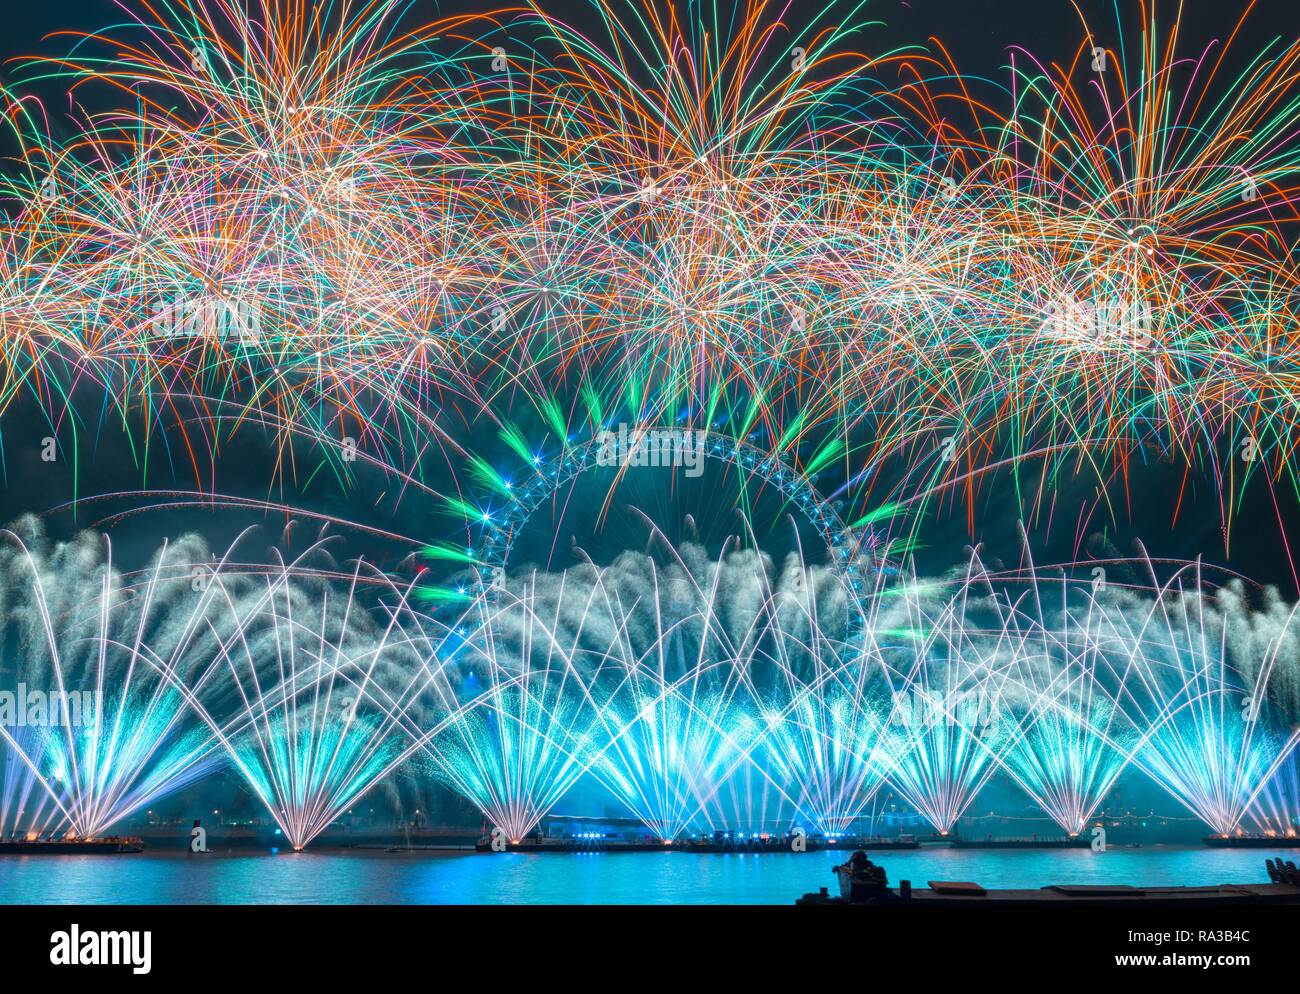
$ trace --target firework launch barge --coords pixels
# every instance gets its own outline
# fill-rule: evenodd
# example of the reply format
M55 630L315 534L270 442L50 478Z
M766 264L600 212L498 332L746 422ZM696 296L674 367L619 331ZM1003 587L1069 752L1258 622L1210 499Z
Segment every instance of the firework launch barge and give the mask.
M498 840L495 845L490 837L481 838L475 846L476 852L557 853L607 852L681 852L705 854L712 853L782 853L829 850L910 850L919 848L919 842L911 837L834 839L817 836L797 838L791 835L759 837L719 834L704 837L680 839L669 842L658 840L631 840L599 836L593 834L565 837L527 838L517 841Z
M140 839L108 837L104 839L82 840L0 840L0 856L7 855L99 855L141 853L144 848Z
M955 849L970 849L1025 850L1091 848L1091 843L1089 839L1079 837L1035 838L991 838L983 839L953 838L950 846Z
M846 863L833 868L839 884L839 897L832 897L824 887L817 894L806 894L795 903L804 906L830 905L953 906L979 907L998 906L1158 906L1181 907L1262 905L1300 905L1300 881L1300 877L1288 877L1288 882L1234 885L1151 887L1136 887L1125 885L1050 885L1035 889L989 890L973 882L929 881L927 888L913 888L909 881L901 881L898 888L889 887L885 870L859 850ZM1279 879L1270 866L1270 878Z
M1277 835L1273 836L1263 835L1241 835L1237 836L1209 835L1204 840L1204 844L1211 847L1224 848L1258 848L1263 849L1300 848L1300 835Z

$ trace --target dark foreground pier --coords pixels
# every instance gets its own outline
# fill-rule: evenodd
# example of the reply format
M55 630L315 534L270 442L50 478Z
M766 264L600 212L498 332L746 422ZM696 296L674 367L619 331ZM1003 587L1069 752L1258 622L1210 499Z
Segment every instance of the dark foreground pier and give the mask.
M1037 889L988 889L970 881L927 881L927 888L913 888L910 881L902 880L897 888L890 887L884 868L872 862L865 852L858 851L845 863L832 868L839 885L839 896L832 896L826 887L797 899L796 904L806 906L892 905L901 906L1063 906L1067 905L1110 906L1170 906L1183 907L1249 905L1300 905L1300 872L1293 863L1266 861L1271 884L1139 887L1120 884L1090 885L1047 885Z

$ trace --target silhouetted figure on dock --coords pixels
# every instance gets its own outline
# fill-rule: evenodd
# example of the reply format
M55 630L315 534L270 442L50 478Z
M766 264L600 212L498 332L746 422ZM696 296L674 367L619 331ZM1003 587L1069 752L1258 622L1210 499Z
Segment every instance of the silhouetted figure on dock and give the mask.
M839 879L841 900L852 904L867 903L885 903L896 899L888 884L887 874L883 867L873 862L864 850L856 850L845 864L834 867L834 871Z

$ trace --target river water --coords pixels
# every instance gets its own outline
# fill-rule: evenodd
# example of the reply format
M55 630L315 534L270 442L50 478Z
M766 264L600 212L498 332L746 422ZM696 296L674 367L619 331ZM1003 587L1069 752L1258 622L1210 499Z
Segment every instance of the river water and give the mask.
M238 851L197 856L156 851L121 856L29 856L0 858L0 903L129 903L586 904L786 904L824 885L836 893L831 867L848 856L842 852L752 854L621 853L565 854L388 853L380 851L326 849L306 853ZM929 880L971 880L988 888L1029 887L1069 883L1124 883L1147 886L1266 882L1265 857L1299 858L1297 850L1236 850L1156 845L1140 849L1024 851L960 850L938 847L872 854L886 869L892 885L905 878L922 887Z

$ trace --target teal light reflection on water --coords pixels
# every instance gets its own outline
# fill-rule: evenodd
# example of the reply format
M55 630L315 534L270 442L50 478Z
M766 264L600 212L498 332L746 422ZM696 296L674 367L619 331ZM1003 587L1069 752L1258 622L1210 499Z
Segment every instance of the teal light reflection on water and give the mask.
M847 857L842 851L793 854L689 854L679 853L557 854L394 853L346 850L294 853L240 852L192 856L154 851L138 855L0 857L0 903L153 903L570 904L785 904L824 885L835 891L831 867ZM971 880L990 888L1032 888L1055 883L1121 883L1152 886L1266 882L1266 857L1297 858L1294 850L1228 850L1173 846L1135 849L998 852L940 848L874 853L894 884L905 878L922 887L929 880Z

